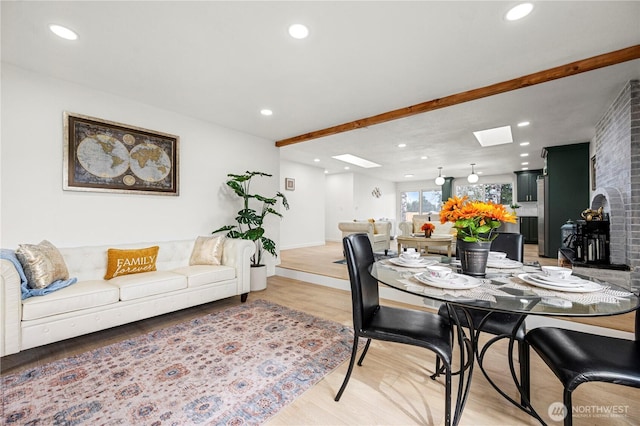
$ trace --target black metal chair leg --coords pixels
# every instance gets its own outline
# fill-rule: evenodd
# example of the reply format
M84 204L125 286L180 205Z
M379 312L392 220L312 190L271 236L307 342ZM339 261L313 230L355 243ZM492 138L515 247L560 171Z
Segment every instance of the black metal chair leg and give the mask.
M354 366L357 353L358 343L358 337L354 337L353 347L352 348L352 352L349 365L345 378L335 398L335 401L339 401L340 398L346 387L349 380Z
M452 379L451 368L446 370L445 379L445 425L450 426L452 421L451 417L452 407L451 397ZM438 362L440 359L438 356Z
M566 389L565 388L563 395L563 402L567 411L566 415L564 419L564 426L572 426L572 393Z
M359 360L358 361L358 365L361 366L367 352L369 348L371 341L371 339L367 339L366 343L361 356Z
M520 368L520 382L522 395L521 396L521 404L526 406L530 401L530 357L528 345L525 341L518 341L518 353Z

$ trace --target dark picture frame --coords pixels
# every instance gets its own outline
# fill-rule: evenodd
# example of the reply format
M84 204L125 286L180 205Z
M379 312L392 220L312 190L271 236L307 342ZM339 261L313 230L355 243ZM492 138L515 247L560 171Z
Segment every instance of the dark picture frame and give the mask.
M148 194L177 196L179 192L179 140L178 136L69 112L64 112L64 147L63 190Z
M295 179L291 178L285 178L285 190L294 191L295 189Z

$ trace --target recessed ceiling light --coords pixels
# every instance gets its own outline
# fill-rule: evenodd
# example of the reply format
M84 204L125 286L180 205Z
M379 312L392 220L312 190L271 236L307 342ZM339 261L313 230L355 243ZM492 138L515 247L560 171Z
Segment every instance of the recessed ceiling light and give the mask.
M79 36L75 32L68 28L55 24L51 24L50 26L49 24L49 29L55 34L60 37L67 40L77 40Z
M526 157L530 154L526 153L523 153L519 155L522 157Z
M403 176L406 178L410 178L414 176L413 174L407 174Z
M260 112L261 114L265 116L269 116L273 115L273 111L269 109L262 109Z
M324 170L324 173L327 174L330 172L328 170Z
M522 121L524 122L520 122L516 125L519 127L524 127L530 125L530 122L528 121Z
M529 162L522 162L521 165L525 166L529 164Z
M312 161L316 162L320 162L320 159L318 158L316 158Z
M529 170L529 168L527 167L522 167L521 170Z
M527 141L526 142L522 142L518 145L523 146L527 146L531 143Z
M512 8L506 13L505 18L510 21L515 21L523 18L530 14L533 8L533 3L522 3Z
M334 156L332 158L352 164L365 168L381 167L381 165L359 157L349 154L340 155Z
M511 143L513 142L513 139L511 131L511 126L505 126L501 127L472 132L482 147Z
M421 156L421 159L424 160L428 159L428 157L426 156Z
M289 27L289 33L291 37L298 39L303 39L307 37L309 33L309 32L308 28L304 25L300 24L294 24Z
M403 148L407 146L405 143L401 143L397 145L399 148Z

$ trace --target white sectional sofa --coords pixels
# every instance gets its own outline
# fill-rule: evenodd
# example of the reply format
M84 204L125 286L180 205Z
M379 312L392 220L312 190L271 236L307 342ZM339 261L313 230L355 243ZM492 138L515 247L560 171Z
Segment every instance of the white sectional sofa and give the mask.
M189 265L190 258L196 240L153 242L119 245L66 248L59 248L71 277L76 277L78 281L74 284L43 296L35 296L21 300L21 282L17 269L10 260L0 259L1 272L0 281L0 356L17 353L23 350L139 320L233 296L241 295L244 303L250 290L250 256L256 251L253 242L239 239L227 239L224 243L220 265ZM104 279L107 263L107 252L108 248L133 249L159 245L155 271L118 276L109 280Z

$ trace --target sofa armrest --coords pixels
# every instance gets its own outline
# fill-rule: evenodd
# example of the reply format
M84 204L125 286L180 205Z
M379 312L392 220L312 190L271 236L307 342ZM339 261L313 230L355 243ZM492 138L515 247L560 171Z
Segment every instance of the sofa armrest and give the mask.
M350 222L339 222L338 227L342 232L342 237L355 233L367 233L372 237L374 233L374 224L370 222L366 221L359 221L355 222L354 221Z
M236 271L236 275L238 282L238 294L242 294L250 292L250 258L255 252L256 248L254 242L249 240L226 238L223 250L222 264L228 266L235 267Z
M21 344L21 311L22 307L21 292L21 284L20 277L16 268L10 261L3 259L0 262L0 302L3 306L0 306L0 356L3 356L19 352Z

